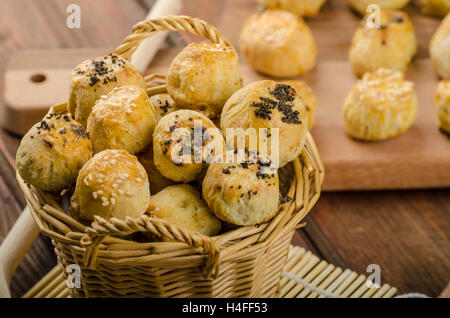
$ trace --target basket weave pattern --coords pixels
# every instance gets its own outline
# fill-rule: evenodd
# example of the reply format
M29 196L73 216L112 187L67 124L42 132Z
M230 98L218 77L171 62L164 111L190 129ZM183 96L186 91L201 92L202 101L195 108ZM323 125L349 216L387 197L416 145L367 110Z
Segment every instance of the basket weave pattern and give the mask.
M155 217L143 216L137 219L126 218L125 220L96 218L90 226L85 226L68 215L63 207L67 202L59 197L40 191L24 182L18 173L17 178L26 198L32 214L42 232L51 238L59 263L65 268L73 263L80 266L82 287L69 290L72 297L273 297L279 296L279 286L282 270L287 260L289 244L296 229L303 226L302 220L318 199L324 175L324 170L313 139L308 132L306 145L299 157L279 171L281 192L292 199L280 205L278 214L269 222L256 226L241 227L214 237L210 237L183 229ZM144 21L136 25L130 34L114 52L128 59L144 39L159 31L171 31L184 30L203 37L213 42L231 46L230 42L216 29L201 20L183 16L169 16L164 18ZM146 77L147 93L151 95L166 91L164 75L151 75ZM150 233L165 240L161 242L136 242L129 237L137 233ZM50 111L58 113L66 110L66 104L53 107Z

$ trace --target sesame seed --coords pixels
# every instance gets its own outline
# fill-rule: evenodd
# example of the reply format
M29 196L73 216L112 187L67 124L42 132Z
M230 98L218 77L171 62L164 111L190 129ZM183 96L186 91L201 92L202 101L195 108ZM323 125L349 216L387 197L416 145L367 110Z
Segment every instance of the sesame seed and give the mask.
M119 188L118 187L118 184L116 183L115 183L111 186L115 189Z
M103 192L102 190L98 190L97 192L100 196L101 194L102 196Z
M97 199L98 195L97 192L93 192L92 195L94 199Z
M115 205L116 200L115 199L113 196L111 199L111 204L114 205Z
M139 177L137 178L136 179L137 182L142 182L143 180L143 179Z
M124 194L124 191L121 189L119 189L118 192L121 196L122 195Z

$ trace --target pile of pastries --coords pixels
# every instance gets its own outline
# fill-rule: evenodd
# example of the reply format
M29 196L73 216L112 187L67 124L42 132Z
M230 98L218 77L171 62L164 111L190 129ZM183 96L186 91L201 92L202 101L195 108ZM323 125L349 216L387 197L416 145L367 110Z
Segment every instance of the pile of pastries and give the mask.
M268 221L276 215L280 205L291 199L280 194L278 170L299 156L306 142L307 131L314 115L315 98L309 88L301 82L284 83L267 80L255 82L243 87L239 69L238 56L234 48L220 44L202 42L188 45L172 61L167 74L167 93L147 96L145 79L134 66L120 56L112 54L85 61L77 66L71 73L67 111L48 114L23 137L16 158L17 169L24 181L43 191L70 194L69 215L88 225L96 215L105 218L136 218L144 214L160 218L178 226L208 235L216 235L231 227L254 225ZM245 136L247 128L254 128L257 145ZM260 154L262 144L269 145L270 153ZM278 140L282 141L278 150L270 147ZM275 154L279 164L272 165ZM305 92L306 105L301 96Z
M343 108L344 130L349 137L359 140L372 141L392 138L408 130L413 124L416 118L418 104L413 82L405 80L404 74L415 55L417 50L417 41L413 25L407 13L398 10L409 4L409 0L348 0L350 7L363 16L352 38L349 50L349 60L355 75L360 79L350 91L344 102ZM257 71L263 74L280 78L290 78L306 74L315 67L318 53L314 37L302 17L315 17L326 1L286 0L259 0L264 11L253 14L245 23L240 36L240 47L249 64ZM435 103L440 124L442 131L449 133L450 117L448 98L450 94L446 80L450 80L450 2L446 0L422 0L419 4L424 13L442 17L446 16L430 42L430 56L436 72L443 80L438 86Z

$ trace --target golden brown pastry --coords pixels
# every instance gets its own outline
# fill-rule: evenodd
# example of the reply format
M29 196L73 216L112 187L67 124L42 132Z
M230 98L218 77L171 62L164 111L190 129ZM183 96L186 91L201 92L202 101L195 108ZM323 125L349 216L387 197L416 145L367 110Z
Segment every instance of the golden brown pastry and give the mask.
M108 149L121 149L126 150L132 154L137 153L152 142L152 135L157 122L156 116L156 112L145 91L136 86L123 86L114 89L107 95L103 96L97 101L90 114L87 123L87 128L90 133L93 147L95 153Z
M25 182L33 185L40 190L55 192L65 189L75 182L79 171L87 160L88 161L92 155L92 148L89 135L81 125L75 121L68 112L58 114L54 113L49 114L39 123L35 124L23 138L18 149L16 157L16 165L19 173Z
M441 129L449 134L450 134L450 80L444 80L439 83L435 98L435 105Z
M261 146L267 146L267 154L271 155L274 164L276 164L274 156L276 154L271 152L273 136L277 131L273 128L278 128L278 135L279 147L274 146L278 150L279 162L279 167L282 167L297 157L303 148L306 140L308 125L308 115L300 97L292 87L286 84L268 80L264 80L251 83L238 91L228 100L223 109L221 117L221 126L223 133L227 135L226 128L243 128L244 132L249 128L254 128L259 141L260 134L267 134L267 144L258 144L258 150L261 151ZM248 149L257 150L248 143L247 143ZM235 135L244 134L236 130ZM236 140L235 147L239 146Z
M117 55L110 54L105 56L96 58L92 60L87 60L80 64L71 72L70 79L70 88L68 105L68 109L75 119L86 127L88 117L95 103L101 96L109 93L113 88L125 85L135 85L145 90L146 84L142 74L128 61Z
M186 183L194 180L201 171L204 165L217 155L223 151L224 143L223 137L220 131L213 123L210 119L201 113L190 110L183 109L171 113L162 118L156 126L153 136L153 141L154 163L156 167L163 176L177 182L182 182Z
M373 4L378 6L382 9L400 9L407 5L410 1L411 0L348 0L349 3L353 9L354 9L362 15L368 14L367 9L368 6Z
M432 62L436 72L444 79L450 79L450 14L448 14L442 22L440 26L436 32L433 36L430 43L430 54Z
M280 9L287 10L293 12L302 16L311 17L316 16L319 12L322 6L326 0L259 0L260 4L267 9Z
M265 222L269 220L278 212L279 192L279 182L278 175L276 170L266 171L263 166L257 163L211 163L209 167L205 178L202 185L202 194L209 207L219 219L229 223L241 226L253 225Z
M300 96L305 107L308 113L308 130L312 127L315 120L316 101L316 97L310 87L306 82L302 81L285 81L283 82L294 88L299 96Z
M163 117L168 114L176 110L177 110L176 104L175 102L169 94L157 94L150 97L150 102L153 106L155 108L156 112L157 121L158 121Z
M205 235L212 236L217 235L221 229L221 222L215 215L210 212L205 202L201 199L200 195L192 186L185 184L168 186L157 194L151 197L147 213L167 221L170 223L186 229L199 232Z
M113 217L123 219L128 216L136 218L146 211L150 198L150 194L148 178L145 170L139 162L136 157L123 150L105 150L93 156L83 167L78 176L74 193L71 199L70 210L71 214L76 218L82 221L92 222L95 215L108 219Z
M371 141L374 140L381 140L394 137L406 131L413 123L416 117L417 109L417 99L412 82L405 81L403 73L384 69L380 69L372 73L366 73L361 80L357 82L345 100L343 109L345 130L348 136L358 139Z
M441 17L445 17L450 11L450 0L420 0L419 3L420 8L423 13L427 14Z
M403 12L399 11L381 10L381 24L380 28L372 28L366 22L367 17L364 17L354 35L350 47L349 58L355 74L360 78L364 73L376 71L379 68L385 68L404 72L407 68L417 50L417 43L413 27L407 14Z
M203 42L199 43L193 43L184 48L174 59L169 68L167 78L167 89L169 94L175 101L178 107L204 112L208 117L213 118L219 115L226 100L237 90L242 87L241 79L239 69L238 56L234 48L220 44Z
M142 152L137 155L139 161L142 165L146 171L149 179L150 185L150 190L152 195L157 193L166 187L175 184L172 180L164 177L156 168L154 161L153 146L151 145L147 147Z
M241 32L240 39L240 47L249 64L256 70L267 75L278 77L293 77L304 74L314 68L317 56L317 47L310 29L299 15L288 11L274 9L254 14L247 20Z

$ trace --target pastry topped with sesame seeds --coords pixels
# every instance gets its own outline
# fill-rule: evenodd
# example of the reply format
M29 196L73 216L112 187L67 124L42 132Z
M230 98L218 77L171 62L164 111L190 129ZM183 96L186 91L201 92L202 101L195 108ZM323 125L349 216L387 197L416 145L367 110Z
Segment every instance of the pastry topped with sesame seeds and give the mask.
M211 212L208 207L202 199L200 195L191 185L185 184L169 186L151 197L147 214L163 219L182 228L199 232L205 235L211 236L216 235L221 231L221 221Z
M157 118L155 108L150 102L146 92L137 86L123 86L118 88L114 88L108 95L101 96L93 108L87 122L87 128L91 135L94 154L107 149L121 149L126 150L132 154L138 153L151 143L152 139L152 135L157 122Z
M43 191L57 192L67 188L75 182L79 171L87 160L88 161L92 155L92 148L89 134L78 122L74 121L71 115L67 111L60 113L50 113L45 116L42 121L34 125L22 139L16 155L16 165L19 172L24 181Z
M379 25L376 20L372 21L372 17L370 13L362 19L353 37L350 47L349 54L349 58L356 76L360 77L367 72L373 72L380 68L390 69L405 72L417 50L417 42L413 26L407 13L401 11L385 10L381 10Z
M277 170L262 162L257 159L255 163L245 161L233 163L224 163L214 162L209 165L207 172L202 184L202 193L204 199L213 213L220 219L229 223L241 226L254 225L270 220L278 211L279 195L279 182Z
M233 128L236 135L244 134L248 132L248 128L253 128L259 140L267 143L265 145L258 143L258 150L263 148L260 146L266 147L268 155L278 155L279 167L283 167L298 156L302 150L306 141L308 125L308 115L304 105L300 97L292 86L286 84L268 80L264 80L251 83L238 91L228 100L223 109L221 117L221 128L224 134L228 134L227 129ZM278 153L272 153L272 143L274 143L273 149ZM254 147L246 146L250 149L255 150ZM238 147L238 142L233 146Z
M153 137L154 164L163 176L177 182L187 183L193 181L202 170L202 168L224 149L224 140L221 132L208 117L201 113L190 110L183 109L171 113L162 118L157 125L154 132Z
M93 156L83 167L78 176L74 193L71 199L70 212L74 217L82 221L92 222L95 215L108 219L113 217L123 219L128 216L135 218L139 216L146 211L150 197L150 191L147 173L136 157L123 150L105 150Z
M209 118L214 119L220 115L223 106L227 99L237 90L242 87L242 83L239 68L238 56L234 48L216 43L200 42L202 43L193 43L184 48L173 60L169 68L167 78L167 90L180 108L185 108L205 113Z
M413 82L404 80L404 73L384 69L380 69L375 72L365 74L361 80L357 82L345 99L343 109L344 121L344 125L347 135L353 138L363 140L382 140L396 136L406 131L415 121L418 104Z
M69 112L73 115L76 120L86 127L88 117L95 103L101 96L109 93L113 88L125 85L134 85L146 90L146 84L142 74L130 63L120 56L112 54L85 61L80 64L71 72L68 107Z

